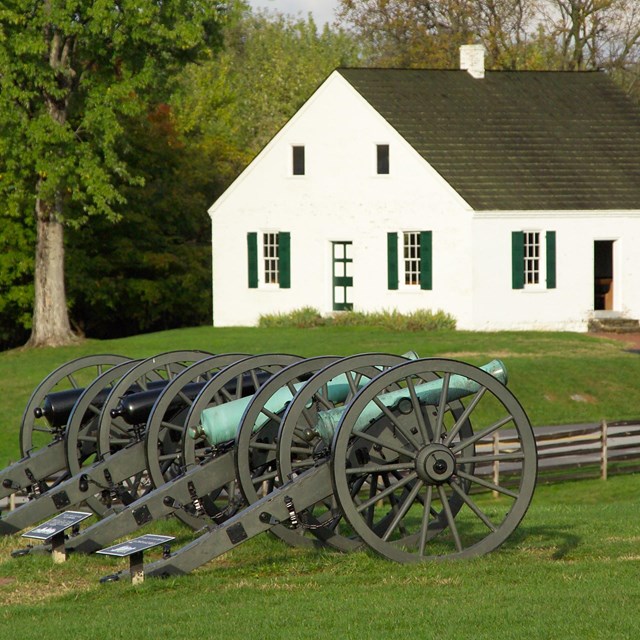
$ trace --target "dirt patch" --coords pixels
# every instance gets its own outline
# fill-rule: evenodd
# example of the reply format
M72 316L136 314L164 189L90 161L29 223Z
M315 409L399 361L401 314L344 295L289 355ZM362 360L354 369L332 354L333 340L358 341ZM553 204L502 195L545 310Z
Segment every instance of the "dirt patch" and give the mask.
M594 337L619 341L624 349L636 351L640 352L640 332L625 333L603 332L595 332L588 334Z

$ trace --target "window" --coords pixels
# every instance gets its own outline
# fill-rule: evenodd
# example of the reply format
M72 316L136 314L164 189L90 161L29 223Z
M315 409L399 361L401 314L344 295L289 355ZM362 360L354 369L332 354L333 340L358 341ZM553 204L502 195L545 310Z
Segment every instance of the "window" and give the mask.
M524 260L524 284L527 285L539 284L540 280L540 232L524 232L523 244Z
M263 233L263 262L264 284L279 284L279 266L278 243L278 233Z
M292 148L292 171L293 175L305 175L305 147L300 145L293 145Z
M265 231L260 234L261 244L260 257L259 261L258 242L259 233L251 232L247 234L248 264L248 288L257 288L261 286L285 288L290 288L290 234L286 232Z
M512 289L519 289L529 288L538 289L546 286L548 290L556 287L556 231L512 231Z
M419 285L420 281L420 232L404 232L403 235L404 274L404 285Z
M387 233L388 275L388 289L398 289L401 281L403 289L418 288L424 290L432 290L432 231L411 231L399 233ZM402 252L402 263L398 260L399 248Z
M377 174L382 175L386 175L390 173L390 167L389 144L377 144Z

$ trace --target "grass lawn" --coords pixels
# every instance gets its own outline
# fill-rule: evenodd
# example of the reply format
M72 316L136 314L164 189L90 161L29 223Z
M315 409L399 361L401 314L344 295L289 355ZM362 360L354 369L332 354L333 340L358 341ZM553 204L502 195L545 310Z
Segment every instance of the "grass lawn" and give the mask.
M639 475L625 475L604 481L594 480L539 486L523 525L497 552L471 561L433 563L416 566L399 565L365 552L343 555L330 551L293 549L264 534L189 575L165 580L148 580L137 588L126 582L99 584L100 577L126 567L126 561L98 556L72 556L65 565L53 565L48 555L11 558L10 552L26 544L18 535L0 538L0 640L65 637L81 640L217 637L236 638L386 638L406 636L437 639L460 638L610 639L637 638L640 625L640 519L638 515ZM18 434L22 412L33 388L56 367L73 358L93 353L116 353L145 358L172 349L200 349L215 352L287 352L308 356L331 353L341 355L370 351L401 353L413 349L421 356L444 356L479 364L498 356L505 362L510 375L509 385L536 425L640 418L640 356L625 351L621 343L581 334L547 333L473 333L449 331L415 334L349 327L309 329L217 329L205 327L104 342L89 341L66 349L4 352L0 354L0 412L4 437L0 441L0 464L19 457ZM172 520L155 523L150 530L177 536L177 547L195 534Z
M216 637L227 638L367 638L416 637L443 640L451 638L636 639L640 625L640 527L637 516L640 476L629 475L604 481L592 480L540 487L523 524L512 538L496 552L475 560L410 566L395 564L365 552L349 554L292 549L264 534L189 575L166 580L148 580L137 588L126 582L99 584L98 578L126 566L126 561L74 555L65 565L52 565L49 557L9 558L9 551L24 544L16 535L0 540L0 638L25 640L62 636L82 640ZM170 522L157 524L155 529L184 536L189 534Z

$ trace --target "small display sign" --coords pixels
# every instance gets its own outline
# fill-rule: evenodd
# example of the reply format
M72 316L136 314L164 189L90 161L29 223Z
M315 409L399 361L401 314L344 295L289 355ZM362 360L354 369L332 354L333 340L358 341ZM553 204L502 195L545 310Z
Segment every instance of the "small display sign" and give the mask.
M151 534L147 534L98 551L95 553L112 556L121 557L127 557L131 555L171 541L176 537Z
M21 535L23 537L47 541L58 534L90 517L92 513L73 511L67 511L59 515L33 529L32 529Z

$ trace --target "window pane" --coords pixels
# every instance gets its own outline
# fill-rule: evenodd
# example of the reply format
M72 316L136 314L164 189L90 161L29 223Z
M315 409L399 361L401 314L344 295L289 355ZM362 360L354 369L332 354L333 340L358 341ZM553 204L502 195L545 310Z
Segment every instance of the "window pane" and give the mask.
M293 175L305 175L305 146L292 146L293 158Z
M390 163L389 162L389 145L377 145L377 174L389 174Z
M524 232L524 280L525 284L538 284L540 281L540 232Z
M420 285L420 232L405 232L403 236L404 274L404 281L405 285Z
M279 284L279 269L278 246L278 233L263 233L264 282L267 284Z

